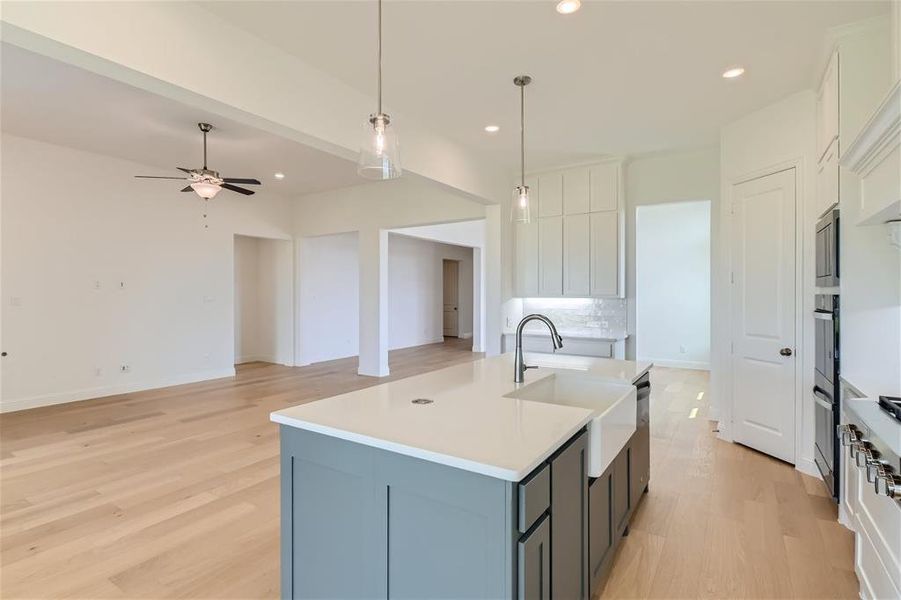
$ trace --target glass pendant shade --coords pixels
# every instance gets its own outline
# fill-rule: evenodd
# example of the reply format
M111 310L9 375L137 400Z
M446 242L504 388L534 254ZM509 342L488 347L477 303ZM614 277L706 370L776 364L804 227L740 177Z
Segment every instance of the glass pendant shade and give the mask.
M217 195L221 189L219 185L212 183L202 181L193 183L189 186L202 198L207 199L211 199Z
M521 185L514 188L511 210L511 221L514 223L530 223L530 203L529 186Z
M390 125L390 120L388 115L380 113L371 115L369 131L365 141L360 150L358 165L358 174L366 178L376 180L383 180L397 178L402 174L399 156L398 141L394 130Z

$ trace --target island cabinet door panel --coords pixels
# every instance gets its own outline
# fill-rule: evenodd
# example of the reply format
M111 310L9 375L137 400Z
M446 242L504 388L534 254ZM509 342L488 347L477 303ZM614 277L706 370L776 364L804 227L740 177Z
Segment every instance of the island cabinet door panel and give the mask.
M613 462L612 475L612 518L614 525L614 532L617 533L625 527L630 507L630 468L631 448L628 447L617 455Z
M387 555L388 597L392 599L453 598L512 598L514 572L512 542L518 534L514 529L513 483L405 456L380 451L377 458L377 480L385 484L387 495L387 543L382 553Z
M550 518L546 514L528 534L523 537L517 544L518 553L517 560L517 599L522 600L548 600L553 597L551 593L551 536Z
M370 448L321 435L282 426L281 431L282 460L281 503L282 540L281 598L369 598L385 597L387 592L386 561L386 495L374 478L373 454Z
M650 442L649 425L638 427L631 439L630 448L630 503L634 509L649 482L650 452Z
M558 598L575 600L588 598L587 535L587 508L588 499L586 447L587 437L583 432L551 460L551 545L553 549L551 560L551 578L552 598Z
M606 473L592 482L589 488L589 566L592 589L602 573L605 561L612 546L613 538L613 529L611 521L611 502L612 478L609 468Z

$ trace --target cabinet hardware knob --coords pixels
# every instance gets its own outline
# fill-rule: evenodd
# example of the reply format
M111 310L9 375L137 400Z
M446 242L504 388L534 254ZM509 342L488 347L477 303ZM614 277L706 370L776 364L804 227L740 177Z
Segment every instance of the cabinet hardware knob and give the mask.
M787 357L792 356L793 352L791 348L785 347L779 351L780 355Z

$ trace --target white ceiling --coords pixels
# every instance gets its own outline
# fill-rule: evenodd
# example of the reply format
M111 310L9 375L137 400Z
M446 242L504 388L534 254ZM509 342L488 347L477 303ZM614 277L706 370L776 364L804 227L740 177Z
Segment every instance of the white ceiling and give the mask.
M202 135L197 127L197 122L210 122L215 128L208 136L208 164L225 177L257 177L268 191L290 196L362 183L354 163L303 145L66 64L2 43L0 55L0 123L4 132L125 159L159 168L136 174L180 176L175 166L193 168L202 166ZM278 170L287 177L279 182L273 176ZM147 182L147 185L164 185L168 182Z
M526 97L528 162L534 169L576 162L607 154L628 154L715 144L720 126L794 92L814 86L828 28L889 12L889 3L858 0L744 1L656 1L600 2L584 1L581 11L565 17L554 12L555 0L490 2L456 1L388 1L384 8L384 83L386 107L395 114L402 142L403 115L409 115L508 166L518 166L518 96L511 77L522 72L535 77ZM201 3L210 11L362 91L375 94L375 2L337 1L246 1ZM747 75L737 80L722 80L721 72L736 63L747 67ZM491 137L481 130L488 122L501 125L501 132Z

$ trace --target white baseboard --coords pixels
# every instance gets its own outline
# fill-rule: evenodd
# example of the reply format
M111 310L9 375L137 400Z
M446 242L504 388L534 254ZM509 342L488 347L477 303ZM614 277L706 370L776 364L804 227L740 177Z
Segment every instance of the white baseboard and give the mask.
M710 371L710 363L701 361L685 361L670 359L666 359L643 357L638 357L637 361L646 362L651 362L656 366L672 368L677 368Z
M289 362L281 361L278 357L270 355L250 355L236 358L235 364L241 364L253 362L262 362L287 366L295 366Z
M232 368L214 369L190 373L149 381L97 387L74 391L62 392L0 401L0 412L10 412L27 409L60 404L147 390L234 376L236 369Z
M814 461L809 458L801 458L796 461L795 466L796 470L813 477L820 478L821 475Z

